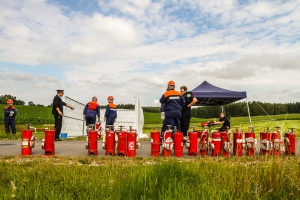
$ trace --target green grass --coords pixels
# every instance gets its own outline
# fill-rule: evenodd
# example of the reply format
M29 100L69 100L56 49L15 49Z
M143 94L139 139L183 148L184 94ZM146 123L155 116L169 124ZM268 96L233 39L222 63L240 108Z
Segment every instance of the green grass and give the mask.
M30 106L20 105L16 105L17 110L18 112L15 118L16 124L24 124L28 123L35 124L49 124L54 123L54 118L52 114L52 107L48 107ZM4 111L0 112L0 122L2 122L3 124L4 118ZM1 105L0 103L0 108L5 108L3 107L7 105Z
M270 199L299 199L300 193L300 162L299 157L275 158L271 157L267 158L259 157L251 158L247 157L239 158L235 157L214 159L209 157L205 158L182 159L168 158L145 158L137 157L132 159L116 157L33 157L5 157L0 159L0 192L3 199L61 199L65 200L72 199L154 199Z

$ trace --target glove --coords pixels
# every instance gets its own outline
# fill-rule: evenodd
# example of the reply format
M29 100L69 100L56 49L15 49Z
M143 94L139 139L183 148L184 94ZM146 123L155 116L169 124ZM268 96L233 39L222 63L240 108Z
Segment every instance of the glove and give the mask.
M106 121L106 117L104 117L104 121Z
M86 115L83 115L83 120L86 120Z
M165 112L161 112L161 119L164 120L165 118Z
M100 122L100 117L98 117L98 122Z

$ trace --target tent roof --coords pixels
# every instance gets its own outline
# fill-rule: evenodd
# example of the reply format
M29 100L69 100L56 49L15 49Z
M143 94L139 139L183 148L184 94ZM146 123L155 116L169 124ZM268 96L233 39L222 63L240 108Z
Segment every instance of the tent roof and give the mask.
M231 103L242 99L247 97L246 92L241 92L228 90L214 86L206 81L202 83L194 89L193 88L192 92L197 99L198 101L195 105L202 106L210 106L223 105Z

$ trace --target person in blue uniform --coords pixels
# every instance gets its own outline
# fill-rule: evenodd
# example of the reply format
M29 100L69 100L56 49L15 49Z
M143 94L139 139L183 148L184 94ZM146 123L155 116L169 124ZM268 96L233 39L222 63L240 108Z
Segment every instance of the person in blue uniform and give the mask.
M63 110L63 106L69 107L72 111L73 110L75 109L70 105L69 105L62 101L61 97L63 96L64 92L64 90L57 90L57 94L54 98L53 100L52 111L53 116L54 114L55 124L55 141L61 141L60 137L59 137L62 127Z
M5 130L7 134L9 134L11 128L12 134L16 134L15 119L16 114L17 116L17 110L15 106L13 106L13 100L9 99L7 101L7 106L4 107L4 116Z
M97 97L96 96L92 97L92 99L93 100L86 104L86 105L83 111L83 117L86 121L86 126L93 124L94 126L96 123L96 117L98 117L98 121L100 122L100 106L97 101ZM88 134L88 130L87 128L87 132Z
M181 126L180 122L181 118L181 111L183 106L185 106L185 101L180 92L176 91L175 88L175 82L173 81L169 81L168 86L168 91L165 92L160 99L160 103L165 105L164 106L165 116L166 125L171 125L171 129L172 129L174 133L174 127L176 126L178 131L181 131Z
M114 99L114 97L113 96L109 96L107 100L108 100L108 105L107 103L104 119L105 122L106 120L106 125L114 125L114 123L117 117L117 108L115 104L113 103Z

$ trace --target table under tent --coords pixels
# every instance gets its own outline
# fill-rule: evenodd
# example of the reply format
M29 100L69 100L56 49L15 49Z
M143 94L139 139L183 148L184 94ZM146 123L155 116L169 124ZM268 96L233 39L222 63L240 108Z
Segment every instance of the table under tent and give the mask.
M252 122L251 120L249 107L247 99L247 95L246 92L234 91L229 90L214 86L206 81L205 81L191 91L197 99L199 101L194 105L197 106L221 106L222 108L222 112L224 112L224 105L240 100L246 98L247 107L248 111L249 121L252 127Z

